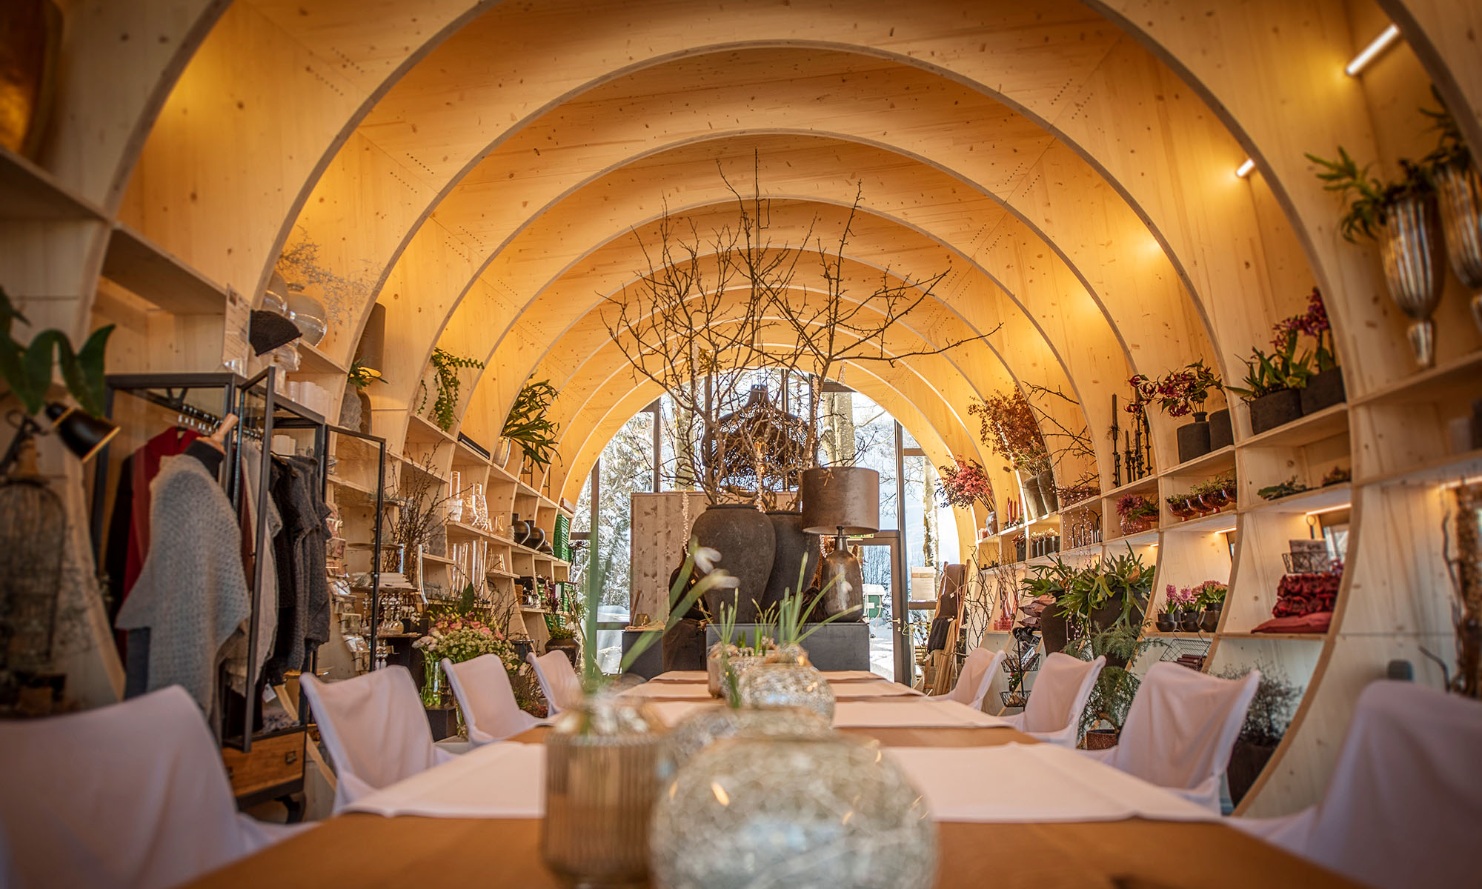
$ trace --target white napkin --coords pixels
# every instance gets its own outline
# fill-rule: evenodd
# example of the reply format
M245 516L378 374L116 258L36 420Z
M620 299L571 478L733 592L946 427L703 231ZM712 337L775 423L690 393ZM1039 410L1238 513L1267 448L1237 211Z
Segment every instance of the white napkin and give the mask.
M883 748L925 798L935 821L1000 822L1070 822L1120 820L1135 817L1172 821L1219 820L1217 815L1170 792L1062 747L1046 744L1025 745L1013 744L989 747L955 748Z
M875 701L839 701L835 706L834 727L1005 727L1010 724L1001 718L989 715L953 701L924 698L917 700L887 702Z
M697 670L667 671L651 678L648 682L679 682L683 683L694 682L699 682L703 683L708 681L707 671Z
M545 756L544 745L501 742L483 746L369 795L342 810L377 814L389 817L405 815L458 818L538 818L544 815Z
M707 685L701 684L674 682L657 682L651 681L624 690L620 693L625 696L647 698L691 698L701 700L711 700Z

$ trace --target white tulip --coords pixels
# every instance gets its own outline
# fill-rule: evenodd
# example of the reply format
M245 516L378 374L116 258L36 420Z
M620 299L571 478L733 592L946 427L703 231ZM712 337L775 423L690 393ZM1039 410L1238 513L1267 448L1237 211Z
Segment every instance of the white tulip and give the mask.
M694 565L703 573L710 573L715 567L715 563L721 560L721 554L715 549L708 547L697 547L694 552Z

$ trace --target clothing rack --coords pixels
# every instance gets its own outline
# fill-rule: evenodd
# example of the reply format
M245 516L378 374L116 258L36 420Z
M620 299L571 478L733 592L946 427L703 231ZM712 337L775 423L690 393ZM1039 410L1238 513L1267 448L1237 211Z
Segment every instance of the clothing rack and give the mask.
M262 441L253 553L261 554L267 544L267 523L272 435L275 428L313 430L321 493L327 484L327 449L329 426L322 416L278 395L278 368L270 367L249 379L230 372L183 374L127 374L106 376L105 414L112 419L116 394L122 392L201 422L217 421L233 412L240 420L222 442L225 454L223 486L234 510L241 509L241 440L244 435ZM265 580L266 559L254 558L253 576L249 579L250 595L247 647L248 655L243 711L243 731L240 741L225 738L222 725L214 727L218 742L238 746L244 753L251 752L253 724L258 704L255 692L259 666L255 661L259 631L261 591ZM92 527L95 558L100 565L109 460L105 449L96 461L92 516ZM199 390L221 390L222 408L219 417L185 402L188 392ZM356 431L335 429L339 433L365 437ZM382 506L378 491L378 516ZM373 584L378 588L379 571Z

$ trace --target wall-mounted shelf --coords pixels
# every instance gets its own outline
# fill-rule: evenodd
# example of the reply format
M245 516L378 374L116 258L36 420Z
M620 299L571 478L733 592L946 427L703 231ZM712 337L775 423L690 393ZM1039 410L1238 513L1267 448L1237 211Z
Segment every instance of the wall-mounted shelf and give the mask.
M222 315L225 310L227 297L225 288L209 280L181 260L122 223L117 223L111 231L103 265L104 276L158 307L178 315Z
M47 171L25 158L5 148L0 148L0 218L11 220L104 220L106 216L102 209L65 188Z

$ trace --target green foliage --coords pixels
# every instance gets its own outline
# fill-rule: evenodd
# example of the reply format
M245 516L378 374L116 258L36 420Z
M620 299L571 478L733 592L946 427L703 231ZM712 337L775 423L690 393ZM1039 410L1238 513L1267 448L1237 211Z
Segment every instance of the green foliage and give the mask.
M430 361L436 373L435 381L437 393L433 406L433 420L444 431L450 431L455 423L461 385L458 373L459 369L484 367L484 362L474 359L457 356L440 348L435 348ZM426 403L425 386L422 406Z
M1291 682L1281 670L1265 664L1257 664L1261 674L1256 691L1247 712L1238 738L1252 744L1271 746L1279 743L1288 727L1302 696L1302 689ZM1249 670L1230 667L1218 674L1220 678L1236 680L1246 676Z
M502 428L501 435L517 443L525 455L535 464L543 467L548 466L555 453L555 447L559 426L546 418L546 412L559 393L547 380L527 382L518 395Z
M362 362L357 361L352 364L347 374L348 382L357 389L363 389L369 386L372 382L383 381L380 371L369 367Z
M0 287L0 376L22 405L27 414L38 414L45 405L47 392L51 384L54 363L60 364L63 380L69 392L83 409L94 416L101 416L106 398L104 375L106 343L115 326L109 325L94 332L79 351L74 351L68 337L59 330L48 329L36 334L28 345L22 345L12 337L11 331L14 320L29 325L29 321L14 307L4 290Z
M1133 626L1132 615L1135 608L1146 603L1151 591L1153 579L1153 570L1142 563L1141 558L1129 545L1125 554L1113 557L1105 557L1077 571L1073 569L1065 593L1056 599L1062 613L1086 629L1091 631L1093 613L1111 604L1119 604L1120 610L1111 627L1094 627L1099 633L1120 626Z
M1226 385L1226 390L1234 392L1247 402L1279 390L1304 388L1309 377L1313 374L1311 353L1305 351L1299 358L1296 353L1298 339L1296 331L1286 331L1279 339L1273 352L1269 355L1259 348L1252 347L1252 357L1244 360L1247 371L1243 381L1246 385L1242 387Z
M1273 500L1309 490L1308 486L1298 481L1294 475L1279 483L1258 489L1256 494L1266 500Z

